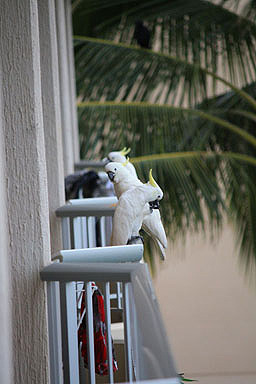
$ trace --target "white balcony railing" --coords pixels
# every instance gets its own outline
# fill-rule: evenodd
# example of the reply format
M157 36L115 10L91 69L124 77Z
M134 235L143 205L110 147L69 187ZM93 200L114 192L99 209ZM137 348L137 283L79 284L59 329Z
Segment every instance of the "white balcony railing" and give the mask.
M53 257L54 261L51 265L45 267L41 273L41 278L47 282L49 323L49 333L51 380L52 384L80 384L84 382L79 373L78 329L82 315L80 309L82 288L86 290L86 324L88 347L88 382L96 383L94 352L93 314L91 282L95 281L103 286L106 323L108 362L112 362L108 366L108 382L113 383L114 377L112 361L111 314L114 304L123 314L125 362L126 381L157 380L170 383L179 383L168 344L163 323L146 264L137 263L143 258L143 245L135 245L112 247L108 247L111 228L111 218L115 210L116 197L85 199L72 200L57 210L56 215L61 217L63 234L63 250ZM110 286L116 283L116 293L110 293Z

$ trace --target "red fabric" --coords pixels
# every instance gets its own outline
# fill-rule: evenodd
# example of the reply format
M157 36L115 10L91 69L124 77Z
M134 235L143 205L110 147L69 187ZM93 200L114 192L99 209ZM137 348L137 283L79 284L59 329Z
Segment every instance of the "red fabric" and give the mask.
M95 363L95 372L100 375L108 375L107 345L106 332L104 302L103 296L100 291L97 289L94 291L92 299L93 303L93 312L94 334L94 341ZM88 367L87 341L86 328L86 315L85 315L79 328L78 333L78 340L82 343L81 350L82 356L84 360L85 367ZM81 316L83 312L85 307L85 291L82 296L81 311ZM114 355L113 345L112 343L113 357L113 369L114 373L118 368Z

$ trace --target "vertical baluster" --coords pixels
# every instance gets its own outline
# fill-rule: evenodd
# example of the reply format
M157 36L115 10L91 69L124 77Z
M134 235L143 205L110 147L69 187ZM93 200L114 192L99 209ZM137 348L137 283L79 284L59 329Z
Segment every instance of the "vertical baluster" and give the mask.
M105 225L105 231L106 241L106 245L110 245L110 242L112 230L112 217L108 216L107 218L106 216Z
M129 287L130 283L124 283L123 286L124 318L124 323L125 345L125 351L126 373L126 381L128 382L132 382L133 375L132 372L132 366L131 345L131 331L130 324L131 318L130 313L129 292Z
M60 283L61 303L61 312L62 334L62 348L63 358L64 380L64 384L79 384L78 342L77 327L76 299L75 284L73 281L68 283Z
M82 226L81 219L82 221L81 217L75 217L73 220L73 233L74 245L74 249L78 249L82 248L82 231L81 224ZM77 308L78 314L79 312L79 305L80 303L78 302L79 294L79 283L76 282L76 287L77 301L78 303Z
M122 298L121 287L122 286L120 282L115 283L117 284L117 308L120 309L122 308L122 304L121 299Z
M61 219L62 229L62 233L63 249L71 249L70 229L70 221L69 217L64 217Z
M88 243L87 226L87 219L86 217L82 217L81 219L82 229L82 247L84 248L88 248Z
M92 297L92 293L91 282L87 282L86 285L86 315L87 329L88 351L87 349L88 356L88 360L89 376L90 384L95 384L95 366L94 345L94 339L93 318L93 312Z
M100 227L101 243L101 247L106 246L106 219L104 216L100 218Z
M139 340L138 329L138 325L136 309L134 303L134 298L133 291L134 290L130 289L129 294L130 311L131 323L131 344L132 360L134 377L135 381L140 380L140 360L141 356L139 354L138 346Z
M73 223L74 247L75 249L79 249L82 248L82 237L81 218L79 217L77 217L73 219Z
M96 229L95 222L96 224L95 217L88 217L87 223L88 225L88 243L89 248L97 246L96 245Z
M106 321L107 341L108 360L109 376L109 383L113 383L114 382L113 369L113 357L112 348L111 327L111 320L110 299L110 283L108 282L106 283L105 284L105 313Z
M50 377L51 383L62 384L63 382L62 357L61 338L61 330L60 307L59 282L47 282L47 295L48 317L49 340L50 368Z

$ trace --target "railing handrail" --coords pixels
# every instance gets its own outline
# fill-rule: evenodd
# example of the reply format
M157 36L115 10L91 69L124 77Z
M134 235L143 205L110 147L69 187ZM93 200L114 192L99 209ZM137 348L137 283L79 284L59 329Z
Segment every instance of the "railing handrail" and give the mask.
M142 259L143 255L143 244L133 244L135 245L121 246L117 246L99 247L79 249L65 250L61 250L53 256L52 260L58 259L62 262L71 263L111 263L134 262L138 262Z
M75 163L75 169L77 170L81 170L87 168L104 168L104 167L106 164L107 163L103 161L85 160L87 161L82 161Z
M56 210L56 215L59 217L75 217L84 216L88 217L95 216L97 217L102 216L113 216L115 209L115 204L117 203L117 199L114 195L109 197L90 198L80 199L73 199L68 201L67 203Z
M40 273L41 279L44 281L57 281L61 282L82 281L101 281L105 282L109 281L124 282L131 282L132 274L137 273L139 269L143 267L143 264L137 263L96 263L98 264L90 263L60 263L55 262L45 267Z

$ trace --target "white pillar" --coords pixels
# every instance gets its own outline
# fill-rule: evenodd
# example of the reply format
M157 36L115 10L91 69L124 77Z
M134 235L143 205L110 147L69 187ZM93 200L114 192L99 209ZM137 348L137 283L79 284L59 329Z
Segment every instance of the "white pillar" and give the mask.
M66 25L67 35L67 47L69 66L70 91L71 105L70 104L72 119L73 139L74 155L74 161L79 163L80 157L79 141L78 124L77 116L76 95L76 87L75 70L74 57L73 38L72 15L72 9L71 0L65 0Z
M68 55L67 29L66 22L66 17L65 0L55 0L56 8L57 39L58 41L59 68L60 88L61 112L61 117L63 138L64 160L64 171L65 175L73 173L74 169L74 163L75 159L74 150L74 145L73 122L72 115L71 102L72 98L70 86L70 71Z
M1 328L0 337L0 383L10 384L13 382L12 375L11 346L10 342L11 338L11 318L10 295L9 270L9 260L8 247L7 226L6 205L5 182L4 168L5 162L5 153L3 139L3 134L2 119L0 119L0 181L1 179L0 188L0 242L1 246L0 269L0 304L1 302L0 319ZM1 95L2 85L2 80L0 77L0 116L2 116L1 103L2 99ZM0 75L2 72L0 62Z
M40 280L39 271L50 261L49 218L47 179L41 93L38 11L36 0L2 0L0 6L0 55L3 69L2 106L5 141L7 193L7 215L9 235L10 259L10 273L12 285L12 339L14 383L25 384L32 383L49 384L47 325L46 296L45 284Z
M38 1L40 42L41 70L42 90L43 114L44 127L47 171L50 220L51 244L51 253L53 254L62 249L61 232L61 224L60 219L56 219L55 210L65 203L64 189L64 172L63 161L62 138L60 99L58 59L55 10L55 4L54 0Z

